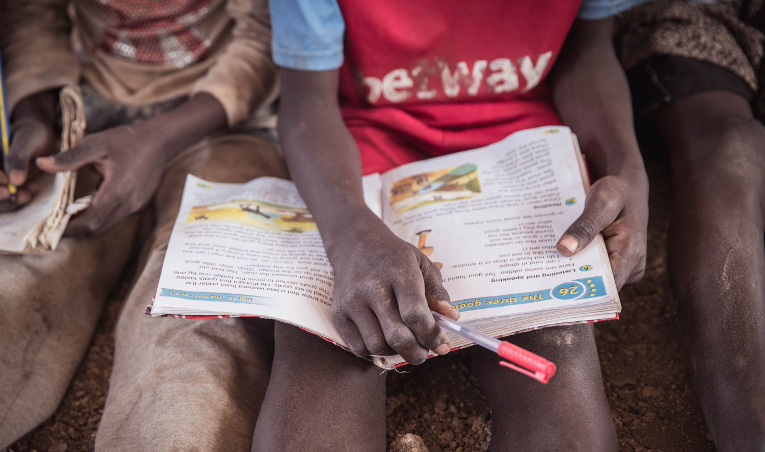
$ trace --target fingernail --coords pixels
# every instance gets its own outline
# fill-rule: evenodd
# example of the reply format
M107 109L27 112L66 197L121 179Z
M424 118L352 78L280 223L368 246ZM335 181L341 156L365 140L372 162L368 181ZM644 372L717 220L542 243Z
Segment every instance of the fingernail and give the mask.
M52 157L39 157L36 159L36 163L39 165L40 163L44 164L49 165L53 164L54 162Z
M579 245L578 241L573 237L568 235L565 235L558 243L573 253L574 252L578 249Z
M11 183L15 185L19 185L23 184L24 180L24 172L20 170L12 170L10 173L10 179Z
M449 317L453 320L458 320L460 316L460 314L456 307L452 306L450 302L446 301L441 301L438 303L440 303L447 307L446 314Z
M445 342L438 347L434 350L433 351L438 355L443 355L447 354L450 350L451 346L449 342Z

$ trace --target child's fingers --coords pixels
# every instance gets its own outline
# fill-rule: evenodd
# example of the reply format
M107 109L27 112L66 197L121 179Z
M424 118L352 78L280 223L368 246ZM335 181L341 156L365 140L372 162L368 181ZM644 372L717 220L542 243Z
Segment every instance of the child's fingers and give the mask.
M364 344L368 352L367 355L373 355L386 356L395 355L396 353L387 343L383 332L379 322L372 310L365 307L358 310L352 314L352 320L360 333Z
M36 159L36 163L39 168L47 172L59 172L77 169L87 164L95 162L105 157L107 154L105 147L96 140L87 141L87 137L83 141L69 151L46 157L40 157Z
M423 276L425 287L425 294L428 304L430 310L437 312L454 320L458 320L460 316L459 311L450 304L450 296L442 284L442 276L439 269L426 256L420 256L420 269Z
M17 120L12 127L12 137L8 154L5 160L6 166L5 170L11 182L16 185L23 185L28 178L30 161L36 157L47 154L51 152L52 141L48 131L40 122L29 120Z
M645 273L646 265L646 255L644 254L642 258L638 262L636 266L625 283L627 285L636 283L642 279Z
M338 310L333 309L333 321L341 336L350 350L357 356L363 358L372 354L367 348L358 328L352 320L343 313Z
M451 347L448 339L435 322L425 296L425 285L422 275L415 271L405 281L397 281L394 285L394 292L396 297L399 313L405 325L412 331L420 345L439 354L446 354Z
M645 267L645 255L644 248L641 244L641 234L633 232L625 226L619 232L614 235L607 238L606 243L606 247L609 255L609 259L617 288L621 289L625 283L633 282L637 281L641 277Z
M595 183L587 196L584 211L565 232L556 245L557 250L564 256L572 256L588 245L597 235L617 218L625 205L618 189L608 176Z
M395 300L379 300L371 305L382 329L386 342L392 349L409 363L414 364L420 364L426 360L428 355L428 349L424 347L420 344L412 331L403 322L396 306Z

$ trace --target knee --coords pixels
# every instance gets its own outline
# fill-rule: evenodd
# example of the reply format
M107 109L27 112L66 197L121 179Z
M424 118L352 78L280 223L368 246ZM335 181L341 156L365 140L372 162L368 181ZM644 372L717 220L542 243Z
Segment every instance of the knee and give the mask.
M575 325L545 328L524 334L516 343L521 346L549 359L555 358L559 359L564 358L580 359L586 356L597 356L597 350L594 339L594 332L592 324L577 324Z
M673 173L674 185L693 196L702 197L709 201L715 198L724 200L727 206L758 205L765 186L765 152L761 148L761 136L765 134L765 128L760 124L753 125L750 121L738 120L724 126L707 149L673 161ZM760 134L756 133L758 129L762 129Z
M336 345L320 337L294 326L277 321L275 328L275 353L274 362L275 366L283 365L288 367L297 366L302 366L313 369L325 369L331 372L355 372L379 374L381 370L369 361L358 357Z

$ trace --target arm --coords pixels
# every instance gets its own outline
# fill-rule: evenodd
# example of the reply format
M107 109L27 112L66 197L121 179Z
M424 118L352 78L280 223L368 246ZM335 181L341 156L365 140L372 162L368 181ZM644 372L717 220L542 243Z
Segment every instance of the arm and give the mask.
M191 94L208 93L215 97L223 106L229 125L234 125L247 119L253 111L273 93L276 83L277 70L271 58L271 29L267 0L228 0L226 7L228 12L235 22L232 32L232 39L227 45L225 50L203 78L196 82Z
M4 72L9 112L13 112L19 101L34 94L71 84L76 84L80 76L79 64L70 47L70 37L71 25L67 12L68 0L4 0L0 6L0 47Z
M9 194L5 188L0 188L0 212L14 209L30 200L35 186L21 187L27 180L28 163L31 158L55 152L56 133L54 129L58 87L74 84L79 80L79 64L69 46L69 35L71 26L67 13L68 0L30 0L24 1L4 0L0 6L0 53L2 57L7 105L11 118L12 139L8 166L0 175L0 184L5 185L10 177L16 185L20 187L16 204L9 201ZM9 174L14 169L16 174Z
M576 20L551 76L551 82L554 101L562 120L577 134L591 170L596 180L587 196L584 212L564 234L558 243L558 250L565 255L572 255L583 248L601 232L604 236L617 286L637 281L643 276L645 265L648 210L648 182L634 132L629 91L626 79L612 47L613 19L595 21Z
M395 236L364 204L361 181L362 173L357 146L343 122L337 100L338 70L318 71L303 71L282 69L283 94L280 109L279 132L285 158L292 177L316 221L336 275L334 300L332 307L335 323L349 347L357 356L400 354L410 363L418 364L425 360L428 348L440 354L448 353L449 345L445 335L435 323L429 311L433 310L456 319L458 312L448 304L448 295L441 285L440 273L419 250Z

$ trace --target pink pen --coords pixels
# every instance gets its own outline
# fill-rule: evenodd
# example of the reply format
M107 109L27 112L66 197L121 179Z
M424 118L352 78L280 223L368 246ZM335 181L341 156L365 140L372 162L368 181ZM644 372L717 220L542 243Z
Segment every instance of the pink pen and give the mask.
M493 338L476 330L433 311L434 319L440 327L466 338L506 359L511 362L500 361L500 365L510 368L546 384L556 371L555 364L539 356L513 344Z

